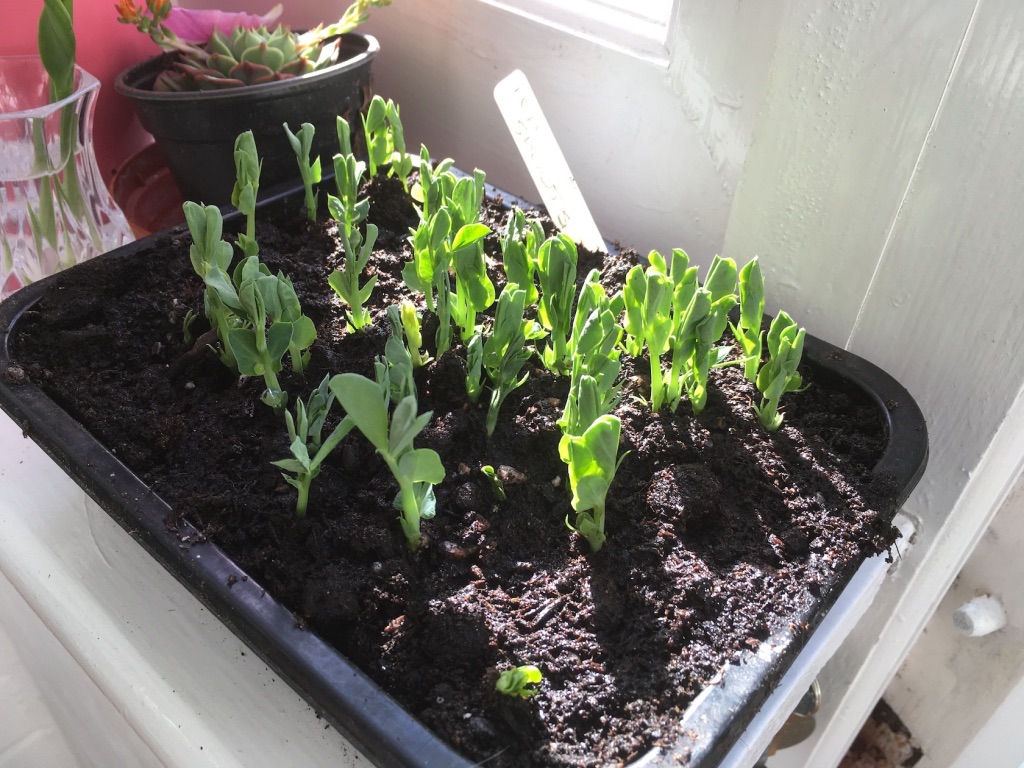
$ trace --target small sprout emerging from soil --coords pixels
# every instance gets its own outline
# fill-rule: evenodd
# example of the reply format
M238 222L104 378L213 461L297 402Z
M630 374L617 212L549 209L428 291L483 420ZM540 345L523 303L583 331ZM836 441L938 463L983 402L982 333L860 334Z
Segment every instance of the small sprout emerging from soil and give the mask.
M575 244L567 235L559 234L546 240L538 250L537 270L540 286L538 312L539 323L550 333L549 344L540 352L544 366L556 374L564 375L571 369L572 360L568 344L572 326L572 310L576 293L575 286L578 255Z
M535 304L539 298L535 280L539 248L545 239L543 229L537 220L527 220L522 210L517 208L510 211L505 230L500 239L504 269L508 281L516 284L527 292L526 302L528 306Z
M408 299L401 302L399 313L402 326L406 335L414 367L421 367L430 362L431 358L422 352L422 339L420 321L415 305Z
M611 415L600 416L581 436L566 436L564 448L569 468L569 476L573 508L576 512L576 523L574 527L566 518L567 526L586 538L593 552L598 551L606 541L605 528L605 509L607 492L622 459L617 457L621 425L619 418Z
M535 665L523 665L502 672L498 677L495 688L497 692L510 697L529 698L538 693L538 687L544 678L541 672Z
M613 303L599 282L599 272L593 269L588 275L580 292L570 342L572 361L569 392L562 418L558 422L564 435L580 435L600 416L611 412L620 400L619 387L616 383L620 370L622 328L616 321L618 303Z
M191 346L193 341L191 327L197 317L191 309L187 310L182 322L182 330L183 342L185 346Z
M410 395L415 397L417 393L413 374L414 364L412 352L405 342L400 308L396 305L389 305L387 313L393 331L385 344L385 354L375 362L378 383L389 391L393 402L397 402Z
M483 374L484 344L482 332L477 332L466 345L467 366L466 385L467 397L471 403L476 404L483 389Z
M763 335L761 329L765 303L764 279L756 256L739 271L739 300L740 312L739 323L731 326L734 335L744 354L744 374L749 381L756 382L763 344Z
M488 465L481 466L481 471L488 480L492 490L498 501L505 501L507 497L503 482L492 466Z
M375 275L363 286L359 285L360 275L369 262L378 231L376 226L367 223L365 240L359 226L365 221L369 211L369 198L359 199L359 192L367 166L351 153L350 129L346 121L340 116L337 121L339 140L343 152L333 157L338 196L328 195L328 209L331 216L339 223L338 234L345 256L343 269L335 271L329 278L330 285L348 306L347 315L349 324L354 331L361 331L370 321L369 311L364 306L369 299L377 279Z
M390 165L389 175L397 177L401 182L405 190L409 192L408 177L412 170L412 159L408 156L404 139L404 130L401 122L399 108L392 100L385 101L380 95L375 95L363 117L363 126L369 162L369 174L372 179L384 165Z
M430 219L421 223L409 238L413 248L413 259L403 269L403 277L409 289L424 293L427 309L438 314L439 324L435 339L438 359L452 346L452 319L460 327L462 342L467 344L476 332L476 318L478 313L490 307L494 302L495 288L487 276L483 252L483 239L490 231L486 225L471 222L455 228L460 215L456 209L443 205ZM456 291L451 288L451 269L455 273Z
M419 179L413 186L411 192L412 197L421 204L420 213L420 221L428 221L440 209L450 195L456 180L455 175L449 172L454 163L450 157L439 162L436 167L432 164L429 152L425 146L421 145L419 169Z
M524 319L526 292L513 283L508 283L503 290L497 305L492 333L483 344L483 365L492 386L492 394L486 419L487 435L493 435L501 405L508 395L526 381L528 375L520 376L521 371L532 355L531 349L526 346L527 330L531 323Z
M234 149L234 160L236 171L236 181L231 194L231 203L246 217L246 232L238 234L238 244L244 255L251 256L258 254L258 247L255 237L255 211L261 165L261 161L258 156L252 131L245 131L236 138Z
M329 377L325 376L318 388L312 392L305 404L299 399L295 405L295 416L285 410L285 419L290 441L291 458L272 462L276 466L282 469L284 479L297 490L295 516L304 519L308 506L309 491L313 480L319 475L322 463L354 426L353 421L347 417L341 421L326 440L322 442L322 432L325 421L335 398L329 387Z
M400 512L400 523L410 548L416 551L421 541L420 520L434 516L436 503L432 486L443 481L445 471L438 454L434 450L413 448L413 441L431 419L430 411L417 415L416 397L411 395L403 398L396 406L389 419L388 406L391 393L374 381L357 374L346 373L337 375L331 379L329 386L355 425L383 458L397 481L400 489L394 505Z
M292 132L286 122L283 126L290 144L296 156L300 175L303 181L305 196L305 206L309 221L315 222L317 217L318 193L313 186L320 183L322 178L321 160L318 156L311 163L312 144L315 133L315 127L309 123L303 123L297 135Z
M779 312L774 319L767 335L767 345L770 359L761 368L757 376L756 385L763 397L761 404L754 407L760 422L767 430L775 431L782 425L783 417L778 411L779 400L784 393L799 391L802 387L802 377L797 371L802 355L805 337L805 329L799 327L786 312Z

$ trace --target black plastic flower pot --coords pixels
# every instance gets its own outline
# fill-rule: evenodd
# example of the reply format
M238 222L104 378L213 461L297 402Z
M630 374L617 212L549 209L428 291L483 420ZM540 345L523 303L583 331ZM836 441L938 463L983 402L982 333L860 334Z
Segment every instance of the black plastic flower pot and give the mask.
M301 183L296 158L282 126L285 122L295 132L304 121L315 126L314 152L320 157L325 172L331 168L331 158L337 151L336 117L340 116L352 123L371 98L371 63L380 48L376 38L353 33L343 36L336 65L301 76L270 83L213 91L183 92L155 92L150 87L175 54L169 53L146 60L121 73L115 81L115 90L132 101L143 127L153 136L184 198L216 205L229 205L235 178L233 147L237 135L251 129L262 161L261 184L266 189L288 182Z
M151 241L182 237L179 227L126 246L23 289L0 305L0 407L112 516L258 654L377 765L446 768L473 764L441 741L317 634L301 627L301 621L185 521L167 525L172 509L74 418L30 380L11 353L10 341L28 312L39 313L39 302L106 263L119 266L151 261ZM706 688L684 714L677 741L651 750L632 764L645 767L686 765L712 768L728 754L856 572L856 567L845 570L797 610L788 626L778 628L765 641L771 652L745 651L740 666L728 664L720 680ZM831 380L867 395L884 425L887 441L873 474L885 479L896 506L902 504L922 476L928 455L927 429L921 411L907 391L888 374L864 359L808 336L804 361L819 381ZM302 205L300 193L264 202L262 212L297 210ZM238 226L239 216L235 213L225 219L228 230Z

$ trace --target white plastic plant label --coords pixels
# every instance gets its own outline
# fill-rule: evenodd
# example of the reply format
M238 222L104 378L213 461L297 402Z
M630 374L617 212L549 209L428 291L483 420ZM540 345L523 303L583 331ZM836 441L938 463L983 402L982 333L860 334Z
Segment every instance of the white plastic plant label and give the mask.
M527 79L522 71L515 70L495 86L494 97L550 215L559 229L592 251L607 252L606 245L591 214Z

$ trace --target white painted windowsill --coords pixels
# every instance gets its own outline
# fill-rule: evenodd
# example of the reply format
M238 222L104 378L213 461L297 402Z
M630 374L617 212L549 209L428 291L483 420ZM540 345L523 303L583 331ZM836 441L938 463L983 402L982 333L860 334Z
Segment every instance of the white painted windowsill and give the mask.
M650 9L631 7L629 3L611 2L604 0L582 0L568 4L557 0L479 0L487 4L529 19L544 26L640 59L667 66L670 60L669 31L673 7L678 0L661 0Z

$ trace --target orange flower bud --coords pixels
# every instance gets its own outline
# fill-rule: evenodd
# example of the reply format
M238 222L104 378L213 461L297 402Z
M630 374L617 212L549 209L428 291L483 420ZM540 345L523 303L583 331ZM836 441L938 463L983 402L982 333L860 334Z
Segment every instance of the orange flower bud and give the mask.
M139 19L141 9L137 8L131 0L117 0L115 7L119 17L119 22L136 25Z
M156 21L160 21L168 15L171 9L171 0L147 0L147 4L153 14Z

